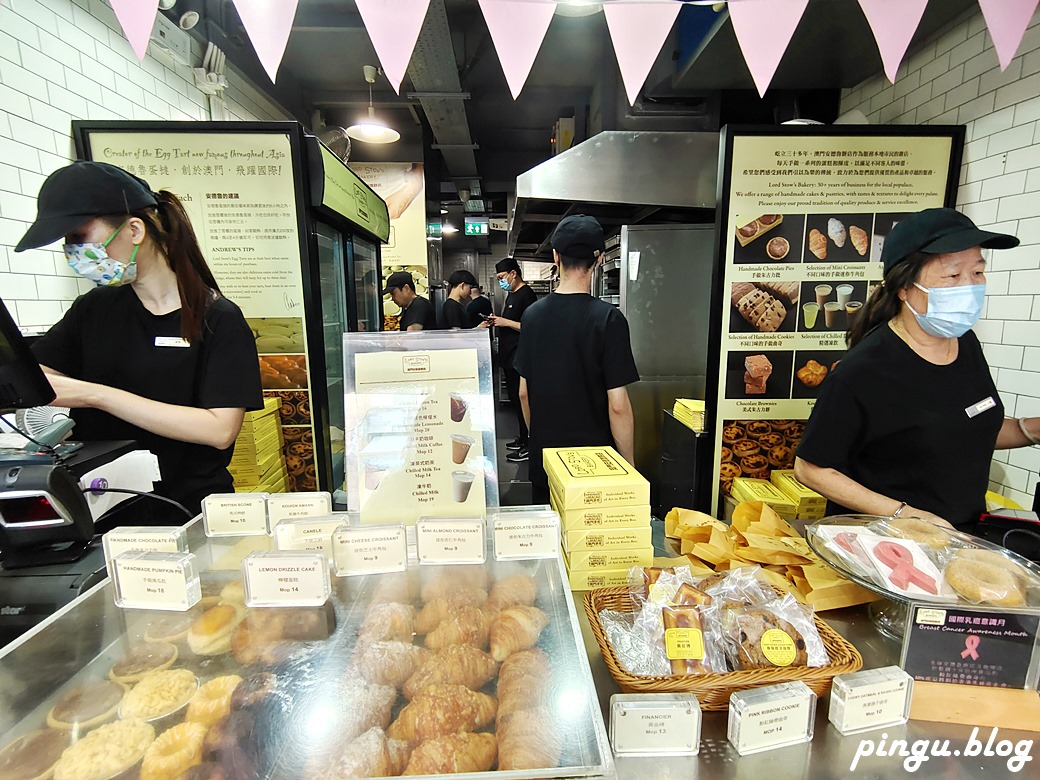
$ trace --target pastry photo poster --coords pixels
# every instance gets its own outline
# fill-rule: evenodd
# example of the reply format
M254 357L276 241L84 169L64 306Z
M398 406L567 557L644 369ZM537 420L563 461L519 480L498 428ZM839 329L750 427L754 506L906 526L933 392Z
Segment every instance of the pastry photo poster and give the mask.
M904 215L921 209L946 205L950 201L951 167L960 154L961 134L956 128L784 128L725 128L724 157L718 201L719 306L714 309L720 335L717 385L709 382L708 393L714 395L716 441L714 450L711 507L718 508L737 477L769 479L773 469L791 469L802 431L820 391L845 354L847 331L854 325L883 276L880 258L886 236Z
M355 393L349 404L355 425L349 438L356 450L348 460L362 524L399 523L414 524L418 517L478 516L486 511L483 434L488 424L480 399L477 351L471 349L446 349L426 351L360 353L355 355Z

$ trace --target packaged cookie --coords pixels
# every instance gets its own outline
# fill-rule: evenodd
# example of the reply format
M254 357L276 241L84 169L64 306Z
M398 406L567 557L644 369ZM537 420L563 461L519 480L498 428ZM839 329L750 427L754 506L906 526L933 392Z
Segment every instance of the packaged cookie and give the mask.
M754 606L733 605L721 607L719 617L726 645L727 658L732 669L743 670L805 666L817 667L829 664L829 657L813 621L811 610L801 605L790 594L762 605Z

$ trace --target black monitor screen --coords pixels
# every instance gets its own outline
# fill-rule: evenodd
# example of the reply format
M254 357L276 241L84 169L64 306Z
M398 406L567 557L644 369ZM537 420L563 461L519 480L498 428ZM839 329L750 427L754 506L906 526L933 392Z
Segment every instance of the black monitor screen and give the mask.
M55 395L38 362L33 356L25 340L2 300L0 298L0 409L27 408L46 405L55 399Z

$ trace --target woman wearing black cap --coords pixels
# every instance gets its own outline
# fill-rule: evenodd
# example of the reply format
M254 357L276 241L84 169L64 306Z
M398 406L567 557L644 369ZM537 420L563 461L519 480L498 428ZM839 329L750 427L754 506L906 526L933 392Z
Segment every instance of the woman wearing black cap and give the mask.
M985 292L985 262L980 248L1012 248L1020 242L1013 236L980 230L968 218L952 209L928 209L900 221L887 237L882 254L885 276L847 336L850 350L827 379L811 415L795 461L796 478L828 498L828 513L856 512L892 517L917 517L970 530L983 511L993 450L1040 444L1040 418L1005 419L1004 409L976 335L970 330L981 314Z
M132 440L157 455L163 480L155 491L197 512L205 495L234 491L228 465L245 410L262 408L259 368L253 335L237 306L221 296L180 201L170 192L153 193L144 181L106 163L76 162L51 174L40 189L37 218L14 251L44 246L64 237L66 258L74 271L99 286L78 298L60 321L34 345L34 352L46 372L57 395L55 404L72 407L76 440Z

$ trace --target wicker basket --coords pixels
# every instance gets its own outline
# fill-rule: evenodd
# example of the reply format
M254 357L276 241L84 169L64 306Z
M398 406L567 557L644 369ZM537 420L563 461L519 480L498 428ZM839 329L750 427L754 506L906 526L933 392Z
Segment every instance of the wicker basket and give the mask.
M630 693L655 693L674 692L695 694L704 710L723 710L728 708L730 694L736 691L794 681L803 681L819 696L826 694L835 675L857 671L862 667L862 657L853 645L816 616L815 622L830 659L830 664L819 668L794 667L687 676L640 676L631 674L621 664L599 620L599 613L604 610L630 612L635 609L627 587L616 587L588 591L584 598L585 610L607 666L622 691Z

